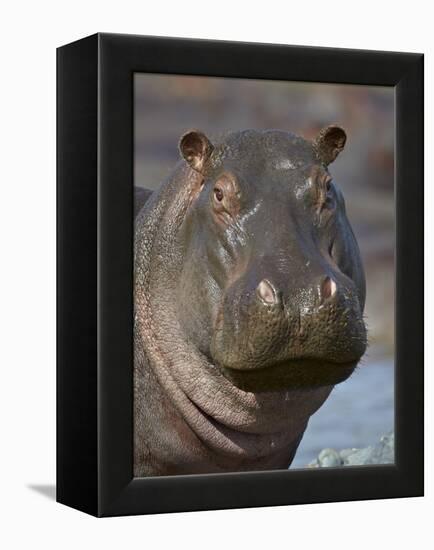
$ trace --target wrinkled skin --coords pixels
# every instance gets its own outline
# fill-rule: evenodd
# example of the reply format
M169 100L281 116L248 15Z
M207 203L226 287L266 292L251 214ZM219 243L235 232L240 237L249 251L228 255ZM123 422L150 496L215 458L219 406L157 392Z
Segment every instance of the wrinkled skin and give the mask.
M345 132L336 126L324 129L313 143L282 131L247 131L230 134L219 144L212 144L203 133L194 130L184 135L179 146L184 158L164 185L147 200L136 221L135 250L135 368L134 379L135 433L134 474L138 476L276 469L289 467L310 417L325 401L334 385L349 377L366 349L366 332L363 320L365 284L359 250L345 213L344 198L329 174L328 167L345 145Z

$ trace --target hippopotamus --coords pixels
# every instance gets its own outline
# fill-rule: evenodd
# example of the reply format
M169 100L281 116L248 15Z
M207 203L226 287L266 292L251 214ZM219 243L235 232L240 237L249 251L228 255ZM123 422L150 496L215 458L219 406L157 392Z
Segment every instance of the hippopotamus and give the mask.
M350 377L365 351L367 339L363 315L365 299L365 279L359 248L346 215L344 199L328 168L345 146L346 132L335 124L322 129L312 141L282 130L247 130L229 133L215 141L197 129L186 132L179 141L181 158L169 177L156 192L140 191L136 205L134 269L134 476L149 476L288 469L312 414L324 403L335 385Z

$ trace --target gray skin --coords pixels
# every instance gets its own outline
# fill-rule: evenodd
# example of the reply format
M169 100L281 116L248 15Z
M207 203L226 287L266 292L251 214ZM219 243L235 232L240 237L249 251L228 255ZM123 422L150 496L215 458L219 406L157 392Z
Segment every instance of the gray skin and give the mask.
M310 417L325 401L335 385L349 377L366 349L366 331L363 319L365 281L359 250L345 212L344 198L329 174L328 167L345 145L346 137L343 129L332 125L322 130L313 142L283 131L245 131L228 134L221 142L213 145L203 133L191 130L181 138L180 148L183 159L160 189L149 197L140 194L139 206L144 203L136 219L135 250L134 475L141 476L280 469L289 467Z

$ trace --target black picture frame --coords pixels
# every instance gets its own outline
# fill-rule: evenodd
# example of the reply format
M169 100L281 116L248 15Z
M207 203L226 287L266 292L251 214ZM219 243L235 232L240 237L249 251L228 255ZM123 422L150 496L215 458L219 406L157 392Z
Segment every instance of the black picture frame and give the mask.
M107 516L418 496L423 492L423 54L336 49L105 34L97 34L57 49L57 444L57 501L97 516ZM133 415L132 411L133 341L133 78L134 72L199 75L243 78L395 86L396 100L396 376L395 401L396 463L392 465L226 474L133 478Z

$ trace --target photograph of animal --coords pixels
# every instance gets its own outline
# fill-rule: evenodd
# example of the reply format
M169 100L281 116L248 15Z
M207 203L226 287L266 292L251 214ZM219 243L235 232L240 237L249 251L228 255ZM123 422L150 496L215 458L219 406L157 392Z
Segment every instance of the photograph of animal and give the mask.
M344 196L333 179L329 166L345 148L346 132L337 125L327 125L312 140L281 130L245 130L230 132L216 141L197 129L186 132L179 140L181 159L158 190L136 189L134 315L134 476L175 475L281 469L289 468L311 415L326 401L334 386L349 378L367 349L367 334L363 316L365 300L365 276L359 249L346 214Z

